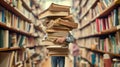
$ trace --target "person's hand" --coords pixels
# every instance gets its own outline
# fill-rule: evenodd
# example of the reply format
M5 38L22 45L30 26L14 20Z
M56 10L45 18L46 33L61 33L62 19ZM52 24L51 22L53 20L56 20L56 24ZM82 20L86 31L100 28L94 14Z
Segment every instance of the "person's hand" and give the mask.
M55 42L56 43L60 43L61 44L65 42L66 38L64 37L60 37L56 39Z

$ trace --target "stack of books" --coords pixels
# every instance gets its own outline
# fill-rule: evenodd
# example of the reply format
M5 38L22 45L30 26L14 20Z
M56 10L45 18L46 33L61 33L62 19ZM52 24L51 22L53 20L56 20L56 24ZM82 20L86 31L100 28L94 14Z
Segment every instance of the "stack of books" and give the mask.
M44 11L39 15L39 19L43 19L44 17L45 21L44 20L43 25L47 27L46 31L47 35L47 36L44 41L41 42L41 45L45 45L54 46L58 45L61 46L67 46L67 43L65 42L61 44L62 43L55 43L55 40L60 37L67 37L69 35L69 31L71 31L73 29L77 28L78 24L74 22L73 17L70 13L70 7L69 6L65 6L52 3L49 8Z

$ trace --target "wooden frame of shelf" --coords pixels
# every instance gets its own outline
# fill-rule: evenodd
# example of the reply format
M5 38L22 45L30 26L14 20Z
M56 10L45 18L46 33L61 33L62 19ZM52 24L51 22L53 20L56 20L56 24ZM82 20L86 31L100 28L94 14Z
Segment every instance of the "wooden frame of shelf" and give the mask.
M109 14L116 6L120 4L119 0L116 0L116 1L112 3L113 4L104 10L99 14L92 19L86 24L80 28L79 27L80 30L87 26L91 23L97 18L105 16Z
M98 0L95 0L93 4L87 9L85 13L83 13L81 17L78 19L80 20L84 17L93 6L97 1Z
M19 50L23 50L24 48L17 47L14 47L10 48L0 48L0 51L10 51Z
M22 3L25 8L34 15L34 17L38 18L37 15L34 14L31 7L28 6L24 0L22 0Z
M6 30L7 30L20 34L31 37L35 37L35 36L31 34L21 30L15 28L9 27L5 24L1 22L0 23L0 28L2 28Z
M23 5L29 12L33 12L32 11L31 7L28 6L24 0L21 0L23 4Z
M87 36L79 37L79 39L87 38L91 37L95 37L105 35L113 33L120 30L120 25L119 25L115 27L113 27L110 29L102 31L98 33L89 35Z
M20 17L20 18L25 20L29 22L30 23L32 23L32 21L28 18L21 12L16 8L15 8L11 6L3 0L0 0L0 4L6 8L8 10L12 12L16 15Z
M120 58L120 54L115 54L113 53L100 50L88 48L86 47L81 47L79 48L84 48L91 51L103 54L110 54L108 55L116 57Z

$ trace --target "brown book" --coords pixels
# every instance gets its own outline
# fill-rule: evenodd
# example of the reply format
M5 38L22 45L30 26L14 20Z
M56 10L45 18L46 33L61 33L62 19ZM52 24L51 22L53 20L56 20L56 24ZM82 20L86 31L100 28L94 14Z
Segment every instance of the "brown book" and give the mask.
M71 22L75 22L73 18L73 15L69 15L69 16L64 17L60 17L64 20L67 20Z
M49 46L45 47L50 51L55 52L68 52L69 51L68 47L64 47L57 45L53 45L55 46Z
M55 46L48 46L47 48L49 51L49 55L59 56L63 55L61 56L65 56L68 55L69 51L68 47Z
M68 16L70 14L68 12L64 12L62 11L58 12L54 12L47 9L47 10L44 11L40 13L38 17L40 18L38 19L41 19L47 17L52 17L59 16L63 17L64 16Z
M48 26L47 24L48 28L50 28L55 26L64 25L62 26L67 26L69 28L74 28L72 29L77 28L78 24L67 20L64 20L60 18L59 18L55 20L51 20L49 24L48 22Z
M46 46L55 45L59 45L63 46L68 45L66 43L62 43L62 44L55 43L51 40L43 40L45 41L41 41L40 44L41 45Z
M56 36L61 37L59 36L63 37L61 36L65 37L68 36L69 32L67 31L58 31L56 32L49 32L47 33L49 38L49 36Z
M62 31L66 31L69 32L69 30L65 29L67 30L63 29L52 29L54 28L50 29L49 28L47 29L46 30L47 33L52 32Z
M48 9L51 11L60 12L58 11L70 12L70 6L61 5L52 3Z
M68 54L68 52L49 52L48 54L51 56L67 56Z

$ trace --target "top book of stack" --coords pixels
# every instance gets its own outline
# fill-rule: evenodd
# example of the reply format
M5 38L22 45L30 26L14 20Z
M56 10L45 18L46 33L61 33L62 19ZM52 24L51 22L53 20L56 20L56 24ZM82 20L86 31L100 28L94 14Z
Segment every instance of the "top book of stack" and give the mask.
M39 16L39 20L40 19L48 17L61 16L61 17L68 16L70 13L70 6L59 5L57 4L52 3L49 8L39 14L38 18Z

